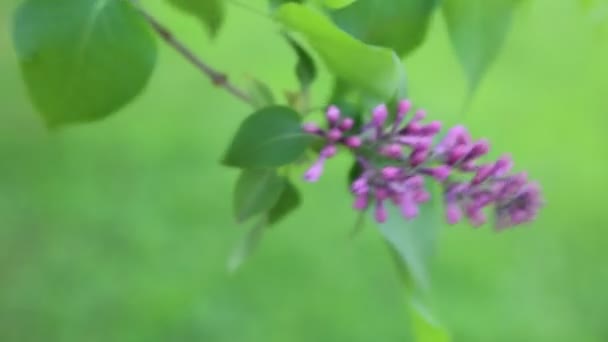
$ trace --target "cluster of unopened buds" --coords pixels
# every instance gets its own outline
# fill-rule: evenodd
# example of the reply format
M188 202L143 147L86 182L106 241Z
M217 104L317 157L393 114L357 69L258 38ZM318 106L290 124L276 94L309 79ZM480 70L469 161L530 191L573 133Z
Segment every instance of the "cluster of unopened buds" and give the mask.
M525 173L511 174L512 162L510 156L502 156L496 161L482 164L479 160L489 152L489 143L485 140L473 141L464 126L454 126L441 139L437 139L442 125L438 120L423 124L426 114L423 110L413 112L410 100L401 100L393 119L389 119L389 111L386 105L379 105L373 111L369 122L356 129L353 118L343 116L339 108L331 106L326 110L327 129L312 123L303 124L303 130L324 140L324 145L317 159L304 175L305 181L314 182L320 178L326 161L334 156L340 147L345 147L353 153L362 171L351 185L351 191L355 197L354 208L362 212L373 206L375 219L379 222L387 221L386 202L391 202L400 208L405 219L413 219L419 215L419 205L431 200L426 181L430 179L442 184L446 218L449 224L456 224L466 217L473 226L480 226L487 222L486 209L491 208L495 213L497 230L528 222L534 219L542 203L539 186L533 182L529 182Z

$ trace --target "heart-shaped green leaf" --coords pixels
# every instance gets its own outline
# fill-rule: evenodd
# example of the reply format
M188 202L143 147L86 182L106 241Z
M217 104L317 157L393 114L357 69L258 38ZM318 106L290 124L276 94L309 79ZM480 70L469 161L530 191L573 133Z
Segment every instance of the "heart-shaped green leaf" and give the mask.
M26 0L15 13L14 42L21 69L33 103L51 126L67 123L90 121L106 117L132 100L145 86L152 72L156 59L156 48L154 39L145 22L128 1L116 0Z
M290 108L281 106L272 106L259 110L243 121L224 157L224 164L231 166L243 168L261 168L276 167L288 164L297 160L304 152L314 138L302 131L298 114Z

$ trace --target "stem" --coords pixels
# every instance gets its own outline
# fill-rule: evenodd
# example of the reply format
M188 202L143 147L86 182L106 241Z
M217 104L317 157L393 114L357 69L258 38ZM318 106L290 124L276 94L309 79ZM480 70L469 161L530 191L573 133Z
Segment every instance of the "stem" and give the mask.
M253 100L248 95L231 83L229 81L227 75L214 69L198 57L187 47L180 41L176 38L170 30L140 6L136 0L131 1L136 8L152 28L167 44L173 48L188 61L192 64L210 79L215 86L223 88L240 100L248 104L253 105Z

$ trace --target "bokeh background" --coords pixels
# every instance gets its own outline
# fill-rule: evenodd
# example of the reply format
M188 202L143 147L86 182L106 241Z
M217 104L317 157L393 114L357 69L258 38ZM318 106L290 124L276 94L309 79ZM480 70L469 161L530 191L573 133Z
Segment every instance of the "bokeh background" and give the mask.
M353 241L347 236L355 220L344 182L348 159L333 160L319 185L300 185L306 201L299 211L267 234L259 250L236 275L226 272L226 258L247 227L236 225L231 216L231 191L237 173L218 164L224 148L249 109L212 85L162 43L157 70L145 92L131 105L105 121L48 132L28 101L10 40L10 17L18 0L0 1L0 331L0 341L279 341L409 341L407 310L402 290L382 241L371 224ZM464 75L452 52L441 15L436 15L426 44L406 60L412 97L436 117L451 123L466 122L474 136L491 138L494 153L511 152L520 167L543 184L547 205L536 223L498 235L488 228L476 230L463 226L442 229L432 271L434 303L440 316L457 341L608 341L608 225L606 193L608 186L608 32L574 0L535 0L520 9L502 54L481 85L466 116L460 114L466 91ZM229 18L217 41L211 43L198 24L156 0L143 2L212 64L231 73L237 83L252 75L273 83L277 94L297 84L291 72L295 58L271 21L240 6L231 5ZM326 74L315 87L315 102L321 103L330 83ZM264 9L262 0L247 2L250 7Z

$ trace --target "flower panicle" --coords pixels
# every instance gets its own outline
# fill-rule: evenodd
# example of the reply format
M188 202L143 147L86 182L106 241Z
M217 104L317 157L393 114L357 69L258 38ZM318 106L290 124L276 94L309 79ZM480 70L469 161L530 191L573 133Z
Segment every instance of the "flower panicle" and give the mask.
M390 203L398 207L406 220L415 219L419 214L421 205L429 201L431 196L426 187L429 181L438 182L442 187L446 221L450 224L457 224L466 218L475 228L487 223L487 211L492 209L496 218L495 228L499 230L533 221L543 204L540 187L537 183L528 181L526 173L510 173L513 164L510 156L506 155L491 163L481 163L480 159L490 152L490 144L486 139L473 140L466 128L461 125L452 127L441 139L437 139L442 129L442 123L438 121L424 122L428 113L423 110L414 111L410 100L403 100L398 103L395 116L391 117L388 107L383 104L373 108L369 122L356 129L354 119L344 116L337 106L329 106L325 114L327 127L323 128L311 123L304 123L303 128L304 132L321 137L325 143L317 159L303 176L306 181L315 182L321 177L326 161L336 155L340 147L348 149L355 156L362 171L351 185L351 191L355 198L353 208L359 212L373 208L375 219L382 224L388 217L386 206Z

